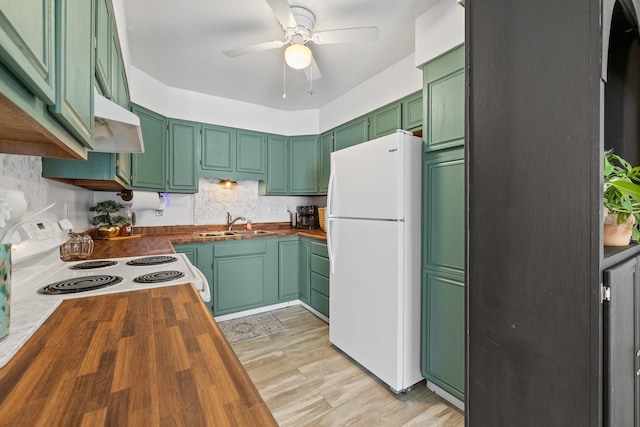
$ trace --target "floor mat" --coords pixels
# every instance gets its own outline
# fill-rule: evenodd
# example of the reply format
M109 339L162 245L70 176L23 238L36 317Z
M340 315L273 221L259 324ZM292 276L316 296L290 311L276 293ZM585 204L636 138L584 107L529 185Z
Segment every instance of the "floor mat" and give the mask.
M229 343L233 343L263 336L287 330L287 329L271 312L267 312L221 322L218 324Z

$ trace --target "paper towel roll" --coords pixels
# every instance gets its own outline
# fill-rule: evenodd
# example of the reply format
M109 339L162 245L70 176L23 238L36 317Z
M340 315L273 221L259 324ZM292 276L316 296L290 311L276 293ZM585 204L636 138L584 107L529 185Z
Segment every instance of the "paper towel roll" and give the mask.
M130 202L130 210L143 210L147 209L154 210L164 210L166 205L166 200L162 193L154 192L146 192L134 191L133 196Z

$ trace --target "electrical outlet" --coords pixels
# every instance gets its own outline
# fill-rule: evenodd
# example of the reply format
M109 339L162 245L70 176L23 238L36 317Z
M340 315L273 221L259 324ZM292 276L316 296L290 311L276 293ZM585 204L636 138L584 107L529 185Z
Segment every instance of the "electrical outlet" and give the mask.
M70 214L69 207L68 203L64 203L63 205L63 209L64 219L69 219Z
M270 214L275 215L279 214L278 213L278 207L274 206L270 207Z

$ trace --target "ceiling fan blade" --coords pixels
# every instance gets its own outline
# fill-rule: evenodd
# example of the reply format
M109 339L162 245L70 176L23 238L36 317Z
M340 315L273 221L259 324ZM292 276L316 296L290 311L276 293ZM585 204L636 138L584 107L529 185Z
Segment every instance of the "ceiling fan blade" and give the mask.
M273 41L255 44L233 49L224 51L223 52L226 56L231 57L235 57L258 52L272 49L279 48L285 45L284 41L275 40Z
M266 0L276 17L282 26L286 28L292 28L297 25L296 21L291 11L289 4L287 0Z
M331 44L344 43L367 42L374 42L378 40L378 27L360 27L358 28L353 28L332 30L317 32L313 34L312 41L318 44Z
M304 70L304 72L308 81L315 81L321 79L322 77L321 73L318 67L314 57L312 57L311 64L307 67Z

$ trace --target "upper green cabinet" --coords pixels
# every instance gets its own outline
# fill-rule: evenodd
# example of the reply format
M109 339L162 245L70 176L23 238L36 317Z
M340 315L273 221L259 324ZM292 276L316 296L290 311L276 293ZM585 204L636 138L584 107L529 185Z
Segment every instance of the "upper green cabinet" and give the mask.
M447 54L423 66L424 88L424 101L425 117L428 122L424 124L423 138L425 142L425 150L429 151L449 148L464 144L464 111L465 100L464 51L463 47L459 47Z
M334 146L333 135L331 131L320 135L320 153L319 162L320 160L318 179L318 190L320 194L326 194L328 190L328 185L330 174L330 156Z
M172 119L169 119L169 128L167 166L166 165L168 177L166 191L175 192L195 193L197 190L197 148L199 133L201 128L199 124L191 122Z
M398 129L402 128L402 102L397 102L379 109L371 113L371 119L370 117L371 127L369 137L369 139L373 139L394 133Z
M0 0L0 59L25 85L31 91L47 104L52 105L56 103L56 94L55 67L56 53L54 44L56 27L55 16L55 1L30 0Z
M131 182L131 153L113 153L89 152L87 160L76 160L49 158L42 158L42 176L45 177L92 190L113 191L119 191L123 189L128 189Z
M419 128L422 126L423 116L423 94L421 90L412 95L407 96L401 101L402 105L402 129L411 131Z
M369 121L368 117L361 117L340 126L334 130L334 147L335 151L355 145L369 140Z
M261 183L261 191L263 194L276 195L284 195L288 194L288 184L289 168L287 167L288 161L288 149L289 145L286 137L273 135L267 136L267 179L265 183Z
M111 98L112 94L112 57L113 53L112 49L113 39L112 33L114 33L112 23L111 0L95 0L96 4L95 33L96 43L95 71L96 81L105 97Z
M319 153L319 141L317 136L298 136L289 138L289 188L291 194L316 194L318 191Z
M158 191L162 191L166 185L166 178L165 171L166 157L165 142L167 137L166 120L163 116L149 110L133 105L133 112L139 116L145 148L145 153L137 153L132 155L132 187L140 189L146 189Z
M56 16L58 25L56 27L56 49L58 53L56 57L56 103L49 108L53 115L61 122L84 144L88 147L93 147L93 130L94 126L93 105L93 69L93 2L84 0L61 0L56 2Z
M200 169L202 176L217 178L265 180L267 176L267 136L262 133L213 125L203 125Z

